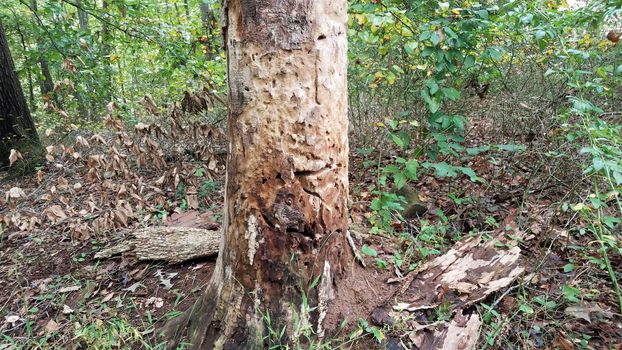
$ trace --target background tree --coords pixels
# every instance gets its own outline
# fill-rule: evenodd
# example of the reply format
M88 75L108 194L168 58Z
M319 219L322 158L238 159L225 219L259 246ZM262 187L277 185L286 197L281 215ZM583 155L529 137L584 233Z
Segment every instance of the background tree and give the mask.
M36 129L28 108L27 103L22 90L20 82L15 72L13 63L6 38L4 33L4 29L0 21L0 165L8 165L10 150L14 148L22 152L31 151L33 147L40 147Z
M171 345L175 345L181 335L191 336L192 348L264 349L265 316L269 314L271 329L286 329L283 342L297 342L310 330L323 337L322 323L339 280L351 260L346 238L348 219L348 158L346 1L272 1L252 3L229 3L224 29L229 67L229 119L230 155L227 174L224 235L216 268L206 291L194 306L169 327L178 331Z

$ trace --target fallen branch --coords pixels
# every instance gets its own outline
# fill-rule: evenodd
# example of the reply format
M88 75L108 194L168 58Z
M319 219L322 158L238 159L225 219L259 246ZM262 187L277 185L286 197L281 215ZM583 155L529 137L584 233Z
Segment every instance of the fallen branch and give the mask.
M194 259L208 257L217 255L221 238L221 230L211 230L183 227L171 227L159 226L157 227L150 227L130 232L126 239L109 248L102 250L94 256L98 259L108 258L123 253L130 253L135 255L138 260L143 261L165 261L171 263L179 263Z

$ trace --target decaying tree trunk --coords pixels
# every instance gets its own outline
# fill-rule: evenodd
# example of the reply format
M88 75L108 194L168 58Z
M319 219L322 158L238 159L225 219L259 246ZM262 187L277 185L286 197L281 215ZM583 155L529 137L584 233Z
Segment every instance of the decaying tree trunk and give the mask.
M263 349L267 333L264 317L269 312L272 329L286 330L282 343L294 342L305 327L309 327L321 337L324 333L322 323L339 282L352 258L346 237L348 220L347 209L348 188L347 83L346 0L230 0L223 3L223 30L228 58L230 109L228 121L230 152L228 157L224 233L215 270L204 294L189 311L167 326L171 349L182 339L189 340L192 349ZM316 308L309 312L301 306L303 294L307 296L309 306ZM319 279L317 285L310 289L313 280ZM294 325L295 313L301 320Z
M0 22L0 167L9 164L10 149L15 148L26 156L32 155L36 149L40 148L39 141L34 123L29 111L26 100L23 93L20 82L14 70L14 66L2 25Z

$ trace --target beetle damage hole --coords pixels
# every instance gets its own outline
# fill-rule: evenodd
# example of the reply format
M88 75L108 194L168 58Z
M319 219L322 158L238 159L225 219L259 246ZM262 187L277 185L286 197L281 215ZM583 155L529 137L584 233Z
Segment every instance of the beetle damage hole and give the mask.
M318 36L317 40L322 40L326 39L326 35L322 34Z

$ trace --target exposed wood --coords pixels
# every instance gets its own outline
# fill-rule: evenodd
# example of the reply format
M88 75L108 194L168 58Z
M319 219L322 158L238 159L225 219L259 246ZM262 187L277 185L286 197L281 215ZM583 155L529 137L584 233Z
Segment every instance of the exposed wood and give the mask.
M394 298L397 302L393 305L388 305L375 311L376 315L391 315L381 318L380 323L393 324L398 321L406 323L410 327L413 344L422 349L471 349L478 338L478 333L481 322L476 313L463 315L462 311L492 294L507 287L517 279L525 270L521 262L521 249L502 232L497 237L484 241L481 236L469 237L458 242L446 253L425 264L410 274L403 288ZM413 313L436 308L441 306L448 307L453 317L450 321L439 321L429 325L422 326L412 320Z
M461 314L459 314L449 322L438 322L429 326L423 326L415 331L410 333L410 339L417 349L422 350L468 350L473 349L479 339L480 327L482 323L477 313L466 317Z
M98 259L108 258L123 253L130 253L136 256L137 259L143 261L165 261L171 263L180 263L185 261L217 255L221 236L221 231L208 230L202 229L183 227L172 227L161 226L157 227L150 227L133 231L128 233L126 239L109 248L103 250L94 255Z
M230 151L228 157L225 209L224 236L215 270L203 296L186 314L168 325L171 336L169 347L174 348L182 338L189 338L191 349L264 349L267 337L264 316L269 311L272 329L286 329L281 342L296 343L303 329L312 329L321 338L324 333L323 322L335 291L353 259L346 236L348 224L347 206L348 190L347 47L346 38L347 0L232 0L222 3L223 31L228 57ZM303 293L307 298L311 311L302 306ZM308 287L315 279L319 283L313 288Z
M503 241L498 238L485 241L479 236L474 236L459 241L446 253L425 264L412 275L412 280L405 291L400 295L399 300L409 304L405 309L412 311L434 307L444 302L450 301L455 308L465 308L483 299L487 296L506 287L524 272L524 268L520 263L520 249L517 245L510 248L500 247Z

